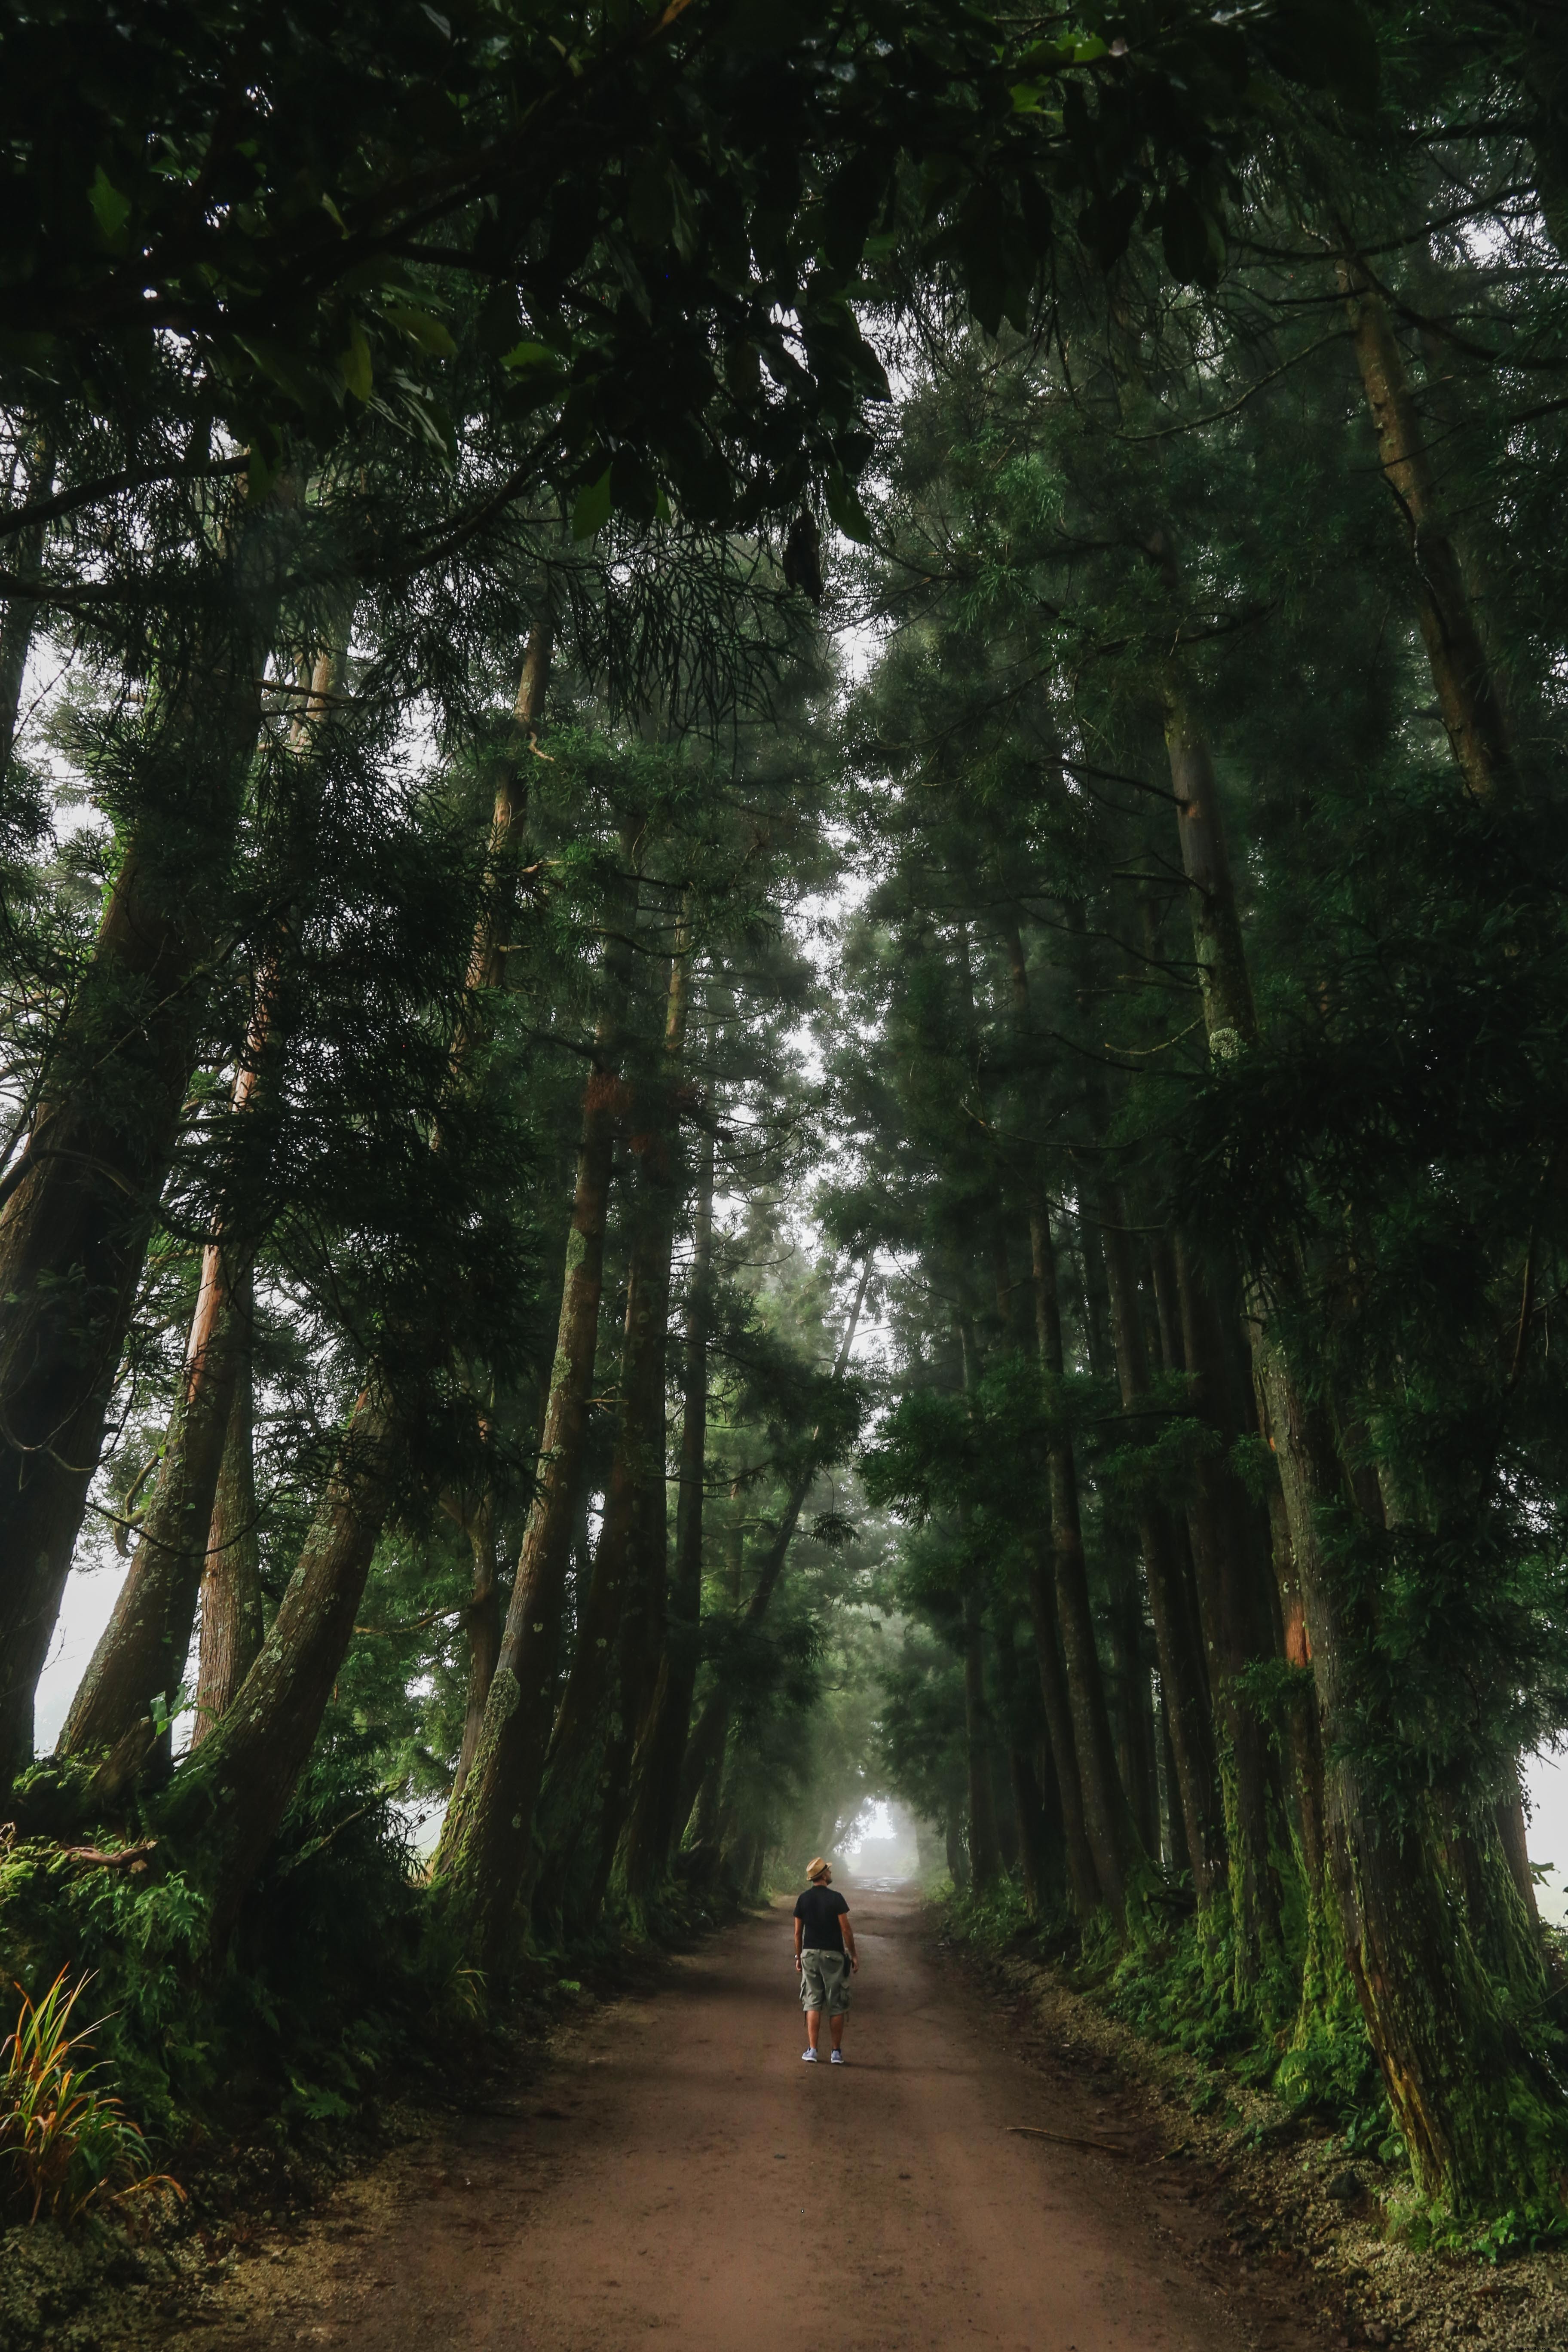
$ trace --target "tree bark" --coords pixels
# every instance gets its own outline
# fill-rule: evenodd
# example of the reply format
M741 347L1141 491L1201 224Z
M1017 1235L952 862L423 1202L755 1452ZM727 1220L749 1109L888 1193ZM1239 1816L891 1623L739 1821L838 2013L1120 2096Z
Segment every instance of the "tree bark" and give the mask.
M1328 1863L1346 1958L1417 2183L1430 2196L1446 2196L1459 2211L1481 2210L1515 2189L1539 2194L1542 2156L1519 2095L1522 2081L1543 2105L1556 2096L1498 2003L1461 1912L1446 1894L1431 1830L1423 1816L1411 1817L1372 1784L1354 1757L1351 1729L1356 1704L1346 1671L1358 1643L1316 1530L1319 1499L1342 1484L1331 1431L1296 1389L1276 1348L1264 1358L1270 1423L1291 1522L1293 1552L1310 1640L1325 1756L1324 1810Z
M1359 257L1351 254L1340 266L1340 280L1385 480L1397 500L1411 544L1419 624L1446 730L1467 790L1477 801L1489 801L1517 783L1516 765L1502 701L1493 677L1453 536L1445 518L1426 437L1385 306Z
M1225 1864L1221 1809L1204 1669L1191 1626L1173 1531L1164 1507L1145 1492L1139 1505L1140 1535L1160 1664L1161 1679L1200 1916L1209 1906L1223 1878ZM1151 1386L1123 1205L1116 1189L1102 1175L1099 1189L1099 1206L1111 1311L1112 1330L1123 1409L1132 1415L1147 1405Z
M473 1585L465 1617L469 1653L469 1674L464 1727L453 1782L452 1800L457 1798L467 1780L479 1743L488 1696L500 1650L501 1621L498 1579L496 1513L493 1492L487 1487L466 1527L474 1563Z
M1151 1855L1159 1850L1157 1788L1153 1747L1152 1697L1150 1674L1145 1660L1142 1583L1135 1562L1110 1532L1102 1528L1102 1549L1110 1590L1100 1620L1109 1671L1108 1704L1111 1716L1119 1776L1140 1843Z
M1104 1899L1087 1832L1071 1702L1061 1654L1053 1569L1032 1551L1029 1565L1029 1603L1037 1664L1047 1730L1058 1788L1068 1880L1075 1915L1081 1920L1090 1917Z
M1255 1370L1280 1478L1289 1537L1290 1573L1301 1599L1301 1630L1313 1671L1322 1763L1325 1858L1344 1956L1417 2183L1426 2195L1447 2198L1460 2212L1544 2193L1539 2137L1533 2145L1528 2110L1556 2099L1502 2008L1445 1886L1429 1821L1402 1814L1387 1790L1373 1785L1356 1759L1359 1706L1351 1664L1370 1629L1351 1620L1321 1536L1321 1515L1350 1491L1325 1410L1298 1382L1257 1295L1250 1303ZM1211 1054L1225 1059L1255 1042L1258 1034L1208 750L1172 691L1167 728Z
M252 1284L247 1279L231 1303L235 1324L234 1343L240 1356L210 1526L201 1586L199 1663L191 1748L199 1748L228 1710L261 1646L264 1633L254 1457L254 1372L251 1340Z
M163 1801L162 1821L173 1840L189 1848L192 1868L210 1893L213 1946L220 1950L276 1832L315 1740L350 1639L395 1475L397 1418L380 1389L370 1389L357 1402L327 1486L277 1615L238 1693Z
M200 1834L199 1865L211 1873L215 1944L221 1948L284 1812L311 1748L348 1646L374 1552L395 1488L401 1423L399 1408L376 1370L359 1397L280 1610L237 1698L175 1784L166 1802L174 1834L188 1831ZM630 955L629 943L607 955L608 1004L602 1023L617 1020Z
M984 1622L982 1598L972 1587L965 1591L963 1605L963 1685L968 1811L968 1843L975 1893L983 1897L993 1890L1001 1874L1001 1857L992 1768L992 1735L986 1697L984 1657Z
M76 1694L58 1744L61 1754L82 1758L116 1749L160 1694L173 1705L188 1657L216 1493L242 1363L248 1361L249 1331L239 1307L250 1298L252 1240L231 1228L217 1231L205 1247L198 1296L188 1337L182 1389L168 1432L156 1485L117 1604ZM264 1081L284 1050L278 1007L286 936L259 973L249 1035L232 1092L233 1115L255 1117L265 1097ZM293 749L303 765L310 761L317 730L328 720L346 665L347 615L337 644L322 649L311 664L307 703L293 730Z
M1538 1932L1541 1925L1536 1888L1528 1850L1526 1820L1519 1772L1516 1764L1511 1787L1498 1801L1493 1811L1501 1847L1520 1899L1532 1929Z
M784 1514L759 1569L756 1583L740 1620L746 1629L754 1630L764 1619L782 1573L799 1514L822 1465L814 1450L821 1429L813 1431L806 1467L790 1489ZM721 1673L716 1680L688 1742L681 1772L678 1820L687 1820L710 1768L723 1754L731 1707L730 1694ZM837 1357L832 1378L841 1381L847 1370L858 1325L871 1276L874 1257L867 1257Z
M637 1395L627 1401L637 1435L636 1471L640 1494L634 1521L634 1570L622 1619L617 1670L617 1718L607 1763L593 1915L601 1908L613 1870L618 1870L626 1893L639 1901L651 1886L651 1860L645 1843L635 1856L637 1880L627 1875L628 1854L623 1848L638 1788L648 1764L666 1659L668 1574L668 1366L669 1297L675 1221L682 1192L676 1089L682 1061L689 1001L691 943L689 916L683 909L670 975L665 1041L664 1100L648 1139L649 1205L656 1231L644 1324L637 1353Z
M25 596L7 597L0 627L0 785L4 784L10 765L20 719L21 698L37 617L37 604ZM49 435L35 425L29 432L27 450L21 467L23 487L19 503L33 504L47 497L54 477L54 449ZM41 565L46 527L40 520L16 532L9 541L10 563L22 576Z
M1226 1451L1236 1433L1224 1410L1225 1366L1215 1304L1189 1243L1178 1235L1174 1259L1191 1412L1211 1435L1194 1463L1195 1491L1188 1514L1211 1691L1219 1735L1234 1958L1234 1988L1238 2005L1244 2004L1281 1950L1278 1895L1269 1860L1267 1747L1263 1727L1254 1708L1240 1695L1238 1679L1251 1664L1268 1654L1260 1608L1261 1592L1247 1499L1228 1463Z
M1037 1345L1048 1395L1047 1478L1051 1541L1051 1626L1046 1627L1045 1591L1038 1584L1030 1591L1043 1699L1060 1784L1075 1901L1081 1908L1088 1892L1079 1830L1089 1855L1098 1896L1121 1925L1125 1918L1128 1879L1136 1857L1136 1833L1120 1783L1089 1595L1073 1445L1061 1409L1059 1385L1066 1375L1054 1240L1043 1193L1032 1190L1029 1205ZM1021 1037L1027 1034L1030 1013L1027 966L1017 925L1005 926L1016 1017ZM1060 1720L1060 1700L1065 1696L1073 1735L1068 1751Z
M0 1234L0 1784L31 1757L33 1701L100 1448L104 1419L196 1055L241 798L261 722L259 679L281 593L280 518L268 509L243 514L211 585L201 635L181 675L165 677L145 712L142 753L157 788L127 838L88 971L53 1053L26 1148L6 1176Z
M629 925L624 925L605 950L606 1001L597 1026L595 1063L585 1088L578 1162L553 1370L542 1433L539 1486L526 1528L478 1747L464 1787L448 1810L432 1874L474 1958L487 1969L500 1965L509 1949L513 1913L530 1864L537 1799L554 1713L554 1683L576 1486L591 1391L603 1274L603 1255L616 1117L623 1088L617 1076L632 952Z
M628 1832L626 1874L627 1887L634 1895L646 1893L666 1872L675 1837L681 1764L687 1743L700 1655L709 1331L711 1317L712 1210L715 1176L715 1140L711 1124L705 1130L698 1182L692 1261L686 1300L682 1430L676 1536L663 1666L637 1780L637 1795Z
M597 1910L595 1890L607 1874L620 1825L608 1815L626 1801L637 1731L658 1671L664 1614L665 1553L665 1381L669 1286L679 1184L675 1168L678 1084L688 1014L689 940L683 928L678 938L667 994L661 1070L645 1093L637 1118L641 1171L630 1213L633 1231L620 1382L620 1414L601 1532L572 1664L552 1728L539 1808L540 1836L546 1858L541 1896L552 1910L563 1899L568 1860L586 1859L591 1872L585 1911ZM598 1843L584 1856L581 1851L598 1791ZM612 1729L611 1717L618 1693L621 1721Z
M467 972L468 1009L453 1047L454 1076L466 1084L484 1030L480 1006L489 993L506 987L506 934L511 928L518 899L518 863L527 802L525 758L538 750L537 734L543 720L554 641L553 611L547 587L526 643L512 716L512 739L497 761L484 880ZM488 1486L466 1522L474 1559L474 1581L465 1620L469 1649L469 1681L464 1728L453 1784L454 1801L467 1780L477 1747L491 1679L500 1655L501 1626L496 1557L497 1534L495 1496Z

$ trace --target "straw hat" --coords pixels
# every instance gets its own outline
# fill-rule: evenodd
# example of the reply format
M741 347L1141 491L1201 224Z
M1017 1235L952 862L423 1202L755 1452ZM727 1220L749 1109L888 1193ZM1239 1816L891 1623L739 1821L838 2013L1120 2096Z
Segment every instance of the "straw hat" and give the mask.
M809 1881L816 1882L829 1874L829 1864L820 1856L812 1860L807 1865L807 1874Z

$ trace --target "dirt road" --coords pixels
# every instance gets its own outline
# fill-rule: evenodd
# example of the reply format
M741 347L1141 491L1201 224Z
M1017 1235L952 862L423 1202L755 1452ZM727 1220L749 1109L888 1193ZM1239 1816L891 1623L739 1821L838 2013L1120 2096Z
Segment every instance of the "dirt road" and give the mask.
M257 2347L325 2342L369 2352L616 2352L667 2329L685 2352L750 2352L760 2337L824 2343L851 2352L1229 2352L1319 2340L1227 2300L1208 2252L1215 2226L1169 2190L1132 2115L1091 2084L1054 2084L1021 2062L992 2002L968 2000L909 1898L848 1887L862 1954L842 2069L803 2064L786 1907L729 1930L695 1955L672 1959L663 1994L616 2002L567 2038L544 2084L510 2112L478 2116L399 2175L351 2188L299 2246L244 2266L202 2328L203 2343ZM1126 2147L1121 2159L1010 2132L1020 2124Z

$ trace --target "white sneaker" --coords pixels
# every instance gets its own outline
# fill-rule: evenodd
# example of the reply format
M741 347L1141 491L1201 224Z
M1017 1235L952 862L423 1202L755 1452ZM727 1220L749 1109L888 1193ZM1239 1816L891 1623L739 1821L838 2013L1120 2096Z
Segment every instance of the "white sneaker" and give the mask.
M808 2047L802 2054L804 2063L817 2063L817 2053L815 2050Z
M834 2064L843 2064L845 2061L842 2050L834 2049L830 2054L830 2063Z

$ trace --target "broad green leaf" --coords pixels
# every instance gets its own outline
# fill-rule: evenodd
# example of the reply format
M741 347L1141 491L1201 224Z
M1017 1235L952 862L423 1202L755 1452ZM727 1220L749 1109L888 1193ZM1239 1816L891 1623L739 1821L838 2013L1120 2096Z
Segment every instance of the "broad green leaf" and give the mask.
M87 196L106 243L118 251L125 250L125 230L132 208L131 200L112 185L100 164Z
M612 469L607 466L599 479L580 490L573 509L571 528L574 539L585 539L593 536L608 521L612 509Z
M560 367L562 362L560 354L550 347L540 342L524 340L501 356L500 365L510 373L521 375Z
M374 382L374 368L370 344L361 323L356 319L351 326L349 345L339 360L346 388L359 402L369 403Z
M826 487L826 498L831 519L846 537L860 544L869 543L873 536L873 528L853 484L840 468L835 467L828 477Z
M457 345L448 329L439 320L427 312L406 305L389 306L386 314L390 321L427 354L437 357L450 357L456 354Z

